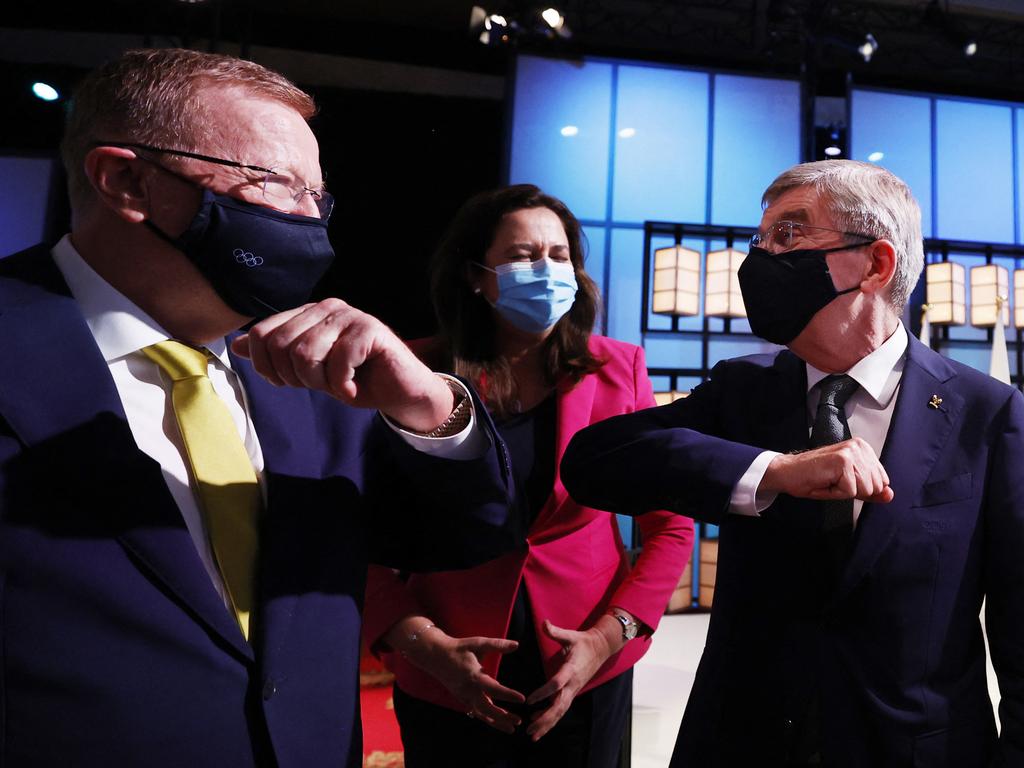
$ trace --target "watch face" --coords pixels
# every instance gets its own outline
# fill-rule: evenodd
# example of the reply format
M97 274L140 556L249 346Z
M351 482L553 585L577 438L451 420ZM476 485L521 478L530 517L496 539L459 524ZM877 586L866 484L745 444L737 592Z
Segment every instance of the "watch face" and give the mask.
M631 640L636 637L638 629L637 623L620 614L611 614L622 624L623 630L623 636L625 640Z

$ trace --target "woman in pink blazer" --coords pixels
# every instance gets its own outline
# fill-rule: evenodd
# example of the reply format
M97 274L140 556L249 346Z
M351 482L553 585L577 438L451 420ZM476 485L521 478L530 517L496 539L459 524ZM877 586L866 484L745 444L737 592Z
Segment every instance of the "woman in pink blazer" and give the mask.
M567 206L530 185L519 185L476 196L461 209L434 258L431 292L440 327L438 336L412 345L428 365L466 377L478 387L508 449L524 547L476 569L404 577L384 568L371 568L363 628L370 646L383 654L396 675L395 702L408 768L615 766L627 712L632 665L643 655L692 549L693 525L691 520L663 511L639 516L644 550L631 568L613 515L581 506L566 495L557 466L573 433L602 419L655 405L641 348L590 334L600 305L596 286L584 271L581 228Z

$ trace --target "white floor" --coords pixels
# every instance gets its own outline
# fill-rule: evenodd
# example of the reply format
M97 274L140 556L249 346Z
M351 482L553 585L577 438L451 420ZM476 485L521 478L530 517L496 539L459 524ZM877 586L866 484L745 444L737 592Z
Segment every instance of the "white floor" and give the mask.
M663 617L649 651L634 668L632 751L632 768L664 768L668 765L678 728L703 648L708 626L709 614L684 614ZM993 671L989 664L989 686L994 705L998 703L999 695Z
M665 768L669 762L679 725L704 645L709 619L709 614L684 614L663 617L656 632L650 650L634 667L632 738L632 768Z

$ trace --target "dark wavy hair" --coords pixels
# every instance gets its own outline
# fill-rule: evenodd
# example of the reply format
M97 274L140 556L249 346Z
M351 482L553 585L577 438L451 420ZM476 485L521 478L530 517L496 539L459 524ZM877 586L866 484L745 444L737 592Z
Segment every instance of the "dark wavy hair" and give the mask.
M501 188L476 195L461 207L433 256L431 275L431 295L439 327L440 353L447 358L439 361L451 371L471 381L483 395L493 413L500 417L515 412L517 397L516 387L508 361L502 357L496 345L497 328L494 311L482 295L474 293L470 278L471 262L483 262L485 252L491 245L500 222L505 215L523 209L546 207L558 216L565 230L578 287L574 305L557 323L544 343L545 372L550 385L554 386L566 378L575 382L599 368L604 362L590 353L588 341L599 312L600 296L597 286L584 270L584 238L580 223L564 203L532 185L520 184Z

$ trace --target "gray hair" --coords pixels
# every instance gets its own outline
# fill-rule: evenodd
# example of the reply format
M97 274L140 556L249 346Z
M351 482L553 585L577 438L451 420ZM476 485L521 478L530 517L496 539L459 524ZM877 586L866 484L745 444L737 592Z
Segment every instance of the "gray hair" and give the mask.
M222 87L237 87L252 95L274 99L294 109L307 121L316 111L312 98L284 77L253 62L228 56L181 49L141 49L129 51L88 74L78 87L73 97L61 147L73 208L82 206L93 200L93 191L84 171L84 159L96 141L128 141L190 151L208 151L203 145L214 121L199 96L201 90Z
M902 312L924 268L924 258L920 207L906 183L887 170L874 164L850 160L825 160L798 164L785 171L774 180L762 196L762 206L766 208L783 194L797 187L811 187L818 194L835 225L844 231L861 233L875 238L889 240L896 250L897 260L894 275L890 285L889 302L898 314Z

